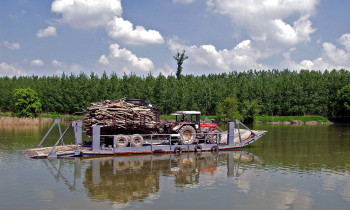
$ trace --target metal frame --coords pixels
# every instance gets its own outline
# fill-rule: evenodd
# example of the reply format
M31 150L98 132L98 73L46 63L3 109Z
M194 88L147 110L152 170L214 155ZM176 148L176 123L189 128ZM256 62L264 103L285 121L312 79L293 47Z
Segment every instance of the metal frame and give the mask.
M61 120L59 119L55 119L54 123L52 125L46 134L41 141L37 147L39 147L37 148L41 147L46 138L56 124L58 125L58 129L59 129L60 136L62 136L62 133L60 123ZM62 139L61 144L64 145L63 138Z

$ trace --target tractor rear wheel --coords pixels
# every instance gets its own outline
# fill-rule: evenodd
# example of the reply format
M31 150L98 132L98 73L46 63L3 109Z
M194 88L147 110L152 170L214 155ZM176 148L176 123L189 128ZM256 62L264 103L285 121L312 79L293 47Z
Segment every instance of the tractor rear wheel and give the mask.
M180 135L180 144L193 144L194 141L196 137L196 131L193 126L185 125L187 126L183 126L178 132Z

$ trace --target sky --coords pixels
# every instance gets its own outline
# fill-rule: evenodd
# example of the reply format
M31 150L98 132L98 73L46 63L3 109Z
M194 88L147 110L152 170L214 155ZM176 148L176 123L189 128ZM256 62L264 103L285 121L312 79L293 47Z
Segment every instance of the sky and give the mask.
M184 61L182 74L190 74L197 75L226 73L234 71L285 69L300 71L302 69L315 70L350 69L350 1L346 0L199 0L55 0L51 1L25 0L1 0L0 5L0 76L48 76L66 74L94 73L98 75L115 73L120 76L134 74L141 76L152 73L154 76L175 74L177 65L173 56L184 50L189 59Z

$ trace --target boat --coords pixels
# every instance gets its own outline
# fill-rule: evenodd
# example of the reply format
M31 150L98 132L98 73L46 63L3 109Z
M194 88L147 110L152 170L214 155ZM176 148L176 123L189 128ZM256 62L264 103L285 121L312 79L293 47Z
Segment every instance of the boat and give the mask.
M267 131L259 130L252 130L238 120L228 123L228 130L211 134L206 133L201 134L197 133L197 137L193 144L180 144L179 138L187 138L184 136L181 137L177 134L136 134L142 136L143 140L142 144L133 145L131 143L124 147L117 147L117 142L118 135L100 135L101 126L93 126L92 131L92 137L91 141L82 141L82 121L72 121L63 133L61 131L60 124L60 120L56 119L54 123L36 148L28 149L23 151L29 158L54 158L80 156L86 157L93 156L106 156L129 155L151 154L158 153L175 153L194 152L198 153L205 152L216 152L228 150L238 150L256 141L267 133ZM43 144L46 138L56 124L59 126L60 136L54 145L50 147L42 147ZM75 144L65 145L63 139L64 136L71 127L74 131L74 140ZM212 141L206 141L209 137ZM213 144L212 138L216 139ZM129 135L130 140L133 135Z

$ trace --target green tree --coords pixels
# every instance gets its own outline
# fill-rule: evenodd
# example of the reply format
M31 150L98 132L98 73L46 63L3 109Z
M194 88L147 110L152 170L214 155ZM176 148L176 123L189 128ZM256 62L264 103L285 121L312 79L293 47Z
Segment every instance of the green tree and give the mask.
M340 106L341 114L343 116L346 115L347 117L350 112L350 84L345 86L339 90L338 91L338 99L340 103L339 102Z
M244 109L242 110L244 121L245 122L253 122L255 117L261 112L261 105L259 105L258 100L254 100L252 101L245 101L244 104Z
M37 92L29 88L24 88L26 89L16 89L14 94L15 102L15 111L17 116L24 117L36 117L37 113L41 111L41 103L39 98Z
M184 60L188 59L188 56L185 56L185 51L184 49L182 53L178 52L177 52L176 56L173 56L174 58L177 62L177 67L178 65L176 75L179 80L179 76L180 77L182 70L182 65Z
M240 114L238 110L238 104L236 99L234 98L227 97L224 101L218 104L217 111L217 115L219 119L220 120L225 122L232 121L237 120L235 119L242 120L243 120L243 118Z

